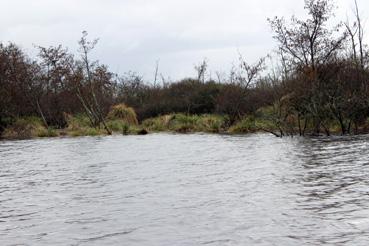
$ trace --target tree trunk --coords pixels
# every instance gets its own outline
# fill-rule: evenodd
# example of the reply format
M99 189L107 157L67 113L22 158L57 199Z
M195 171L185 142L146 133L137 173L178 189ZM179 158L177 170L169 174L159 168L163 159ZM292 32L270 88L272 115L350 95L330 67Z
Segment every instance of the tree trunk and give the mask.
M48 124L41 108L40 103L39 105L39 101L40 100L36 99L36 103L37 109L38 110L43 122L44 126L47 128L49 128Z

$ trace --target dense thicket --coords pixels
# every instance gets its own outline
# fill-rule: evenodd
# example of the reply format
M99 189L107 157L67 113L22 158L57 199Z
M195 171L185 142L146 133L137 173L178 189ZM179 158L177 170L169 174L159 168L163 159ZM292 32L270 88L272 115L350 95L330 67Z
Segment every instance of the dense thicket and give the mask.
M39 54L37 59L31 60L16 44L0 45L1 102L0 111L1 126L16 118L26 116L38 116L43 119L44 125L60 128L66 127L66 115L83 113L89 117L92 126L99 126L104 123L104 119L112 105L123 103L134 108L140 120L165 114L172 113L200 114L211 113L228 114L234 122L247 113L252 113L258 108L272 103L272 97L265 97L266 90L255 86L251 89L251 83L256 81L257 76L261 70L261 63L250 67L244 62L245 72L248 76L247 82L241 73L233 75L232 82L200 79L204 77L205 69L200 71L199 78L190 78L175 82L147 83L138 75L134 73L129 73L119 76L110 72L107 67L89 59L89 53L96 43L87 41L85 32L80 42L80 56L76 58L66 49L61 46L45 48L39 47Z
M109 134L109 128L104 122L111 106L123 103L135 109L139 120L171 113L200 114L222 114L228 116L230 125L248 115L261 115L274 124L274 129L278 129L278 135L313 134L325 133L329 135L333 128L337 126L341 134L358 133L363 129L369 115L369 87L368 50L363 41L364 34L357 4L353 22L346 21L333 26L331 20L333 7L330 0L305 0L305 7L308 13L308 19L302 20L292 17L289 22L282 18L269 19L278 47L278 68L266 75L265 58L250 66L241 56L239 66L232 70L229 76L215 80L208 78L206 61L196 68L199 76L178 81L165 81L152 83L146 82L138 74L130 73L120 76L109 71L108 67L90 59L89 55L98 41L88 41L85 31L79 43L80 47L78 55L74 55L62 46L44 48L38 47L39 53L36 58L30 58L15 44L0 44L0 131L18 117L39 116L46 127L64 128L67 124L66 117L70 114L85 114L93 127L104 127Z

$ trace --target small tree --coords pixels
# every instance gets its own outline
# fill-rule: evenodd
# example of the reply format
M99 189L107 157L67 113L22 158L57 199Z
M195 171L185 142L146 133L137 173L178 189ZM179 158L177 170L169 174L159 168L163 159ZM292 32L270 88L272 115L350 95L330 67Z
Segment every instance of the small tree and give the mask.
M79 42L80 47L79 50L81 56L81 60L79 64L79 71L83 77L81 82L77 84L77 94L79 98L82 103L84 108L90 119L92 119L95 126L99 127L101 123L108 134L112 134L105 121L103 112L99 101L97 97L97 83L98 81L95 73L102 69L107 70L100 66L99 66L97 61L91 61L89 57L90 52L94 49L98 41L98 38L92 41L88 41L87 38L88 32L84 31L81 38ZM85 87L87 93L83 94L81 90L81 85ZM108 81L102 81L105 82L110 82Z
M284 68L285 71L291 70L295 71L294 76L304 83L299 86L302 86L303 90L295 90L294 96L296 100L290 100L295 103L294 107L298 115L312 115L315 127L315 133L319 133L320 126L327 129L324 124L324 117L330 113L326 106L327 102L327 87L324 82L325 77L319 76L318 69L335 61L339 54L339 52L343 47L347 34L341 30L342 24L338 24L333 28L328 28L328 22L333 15L333 6L331 0L305 0L305 8L310 16L305 20L300 20L293 16L289 25L283 18L276 17L273 19L268 19L275 34L274 38L278 41L280 51L284 62L284 66L291 63L292 69Z
M208 67L208 63L206 59L204 59L199 65L195 65L195 67L194 67L197 73L197 80L200 82L205 83L205 78Z

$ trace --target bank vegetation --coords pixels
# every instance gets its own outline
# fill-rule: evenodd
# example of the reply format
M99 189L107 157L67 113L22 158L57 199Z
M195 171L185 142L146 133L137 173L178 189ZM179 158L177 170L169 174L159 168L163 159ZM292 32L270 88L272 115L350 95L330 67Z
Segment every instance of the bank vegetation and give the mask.
M268 132L277 136L349 134L367 133L369 129L369 89L368 48L364 41L364 30L359 8L355 0L353 4L355 10L350 20L334 23L334 6L331 0L305 0L305 8L308 14L306 19L276 17L268 19L277 45L276 51L271 55L267 55L253 64L248 63L243 55L240 55L239 62L226 76L216 73L216 78L209 77L206 59L195 67L198 76L176 81L169 81L162 76L157 66L154 81L146 81L138 74L131 72L121 75L111 72L107 66L91 59L91 53L97 44L97 40L89 40L87 33L83 31L77 54L60 45L53 47L37 47L38 53L37 57L30 57L15 43L0 44L0 133L3 138L17 138L114 134L141 134L160 131L230 133ZM266 67L271 58L278 61L274 67Z

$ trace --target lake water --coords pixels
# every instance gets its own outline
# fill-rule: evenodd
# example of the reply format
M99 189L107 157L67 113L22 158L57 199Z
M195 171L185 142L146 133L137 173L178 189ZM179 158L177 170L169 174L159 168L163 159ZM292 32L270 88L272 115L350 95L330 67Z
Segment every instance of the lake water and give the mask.
M369 136L324 138L277 138L271 135L261 134L237 136L195 134L187 135L154 134L145 136L127 136L91 137L0 142L0 245L183 245L368 245L369 235Z

